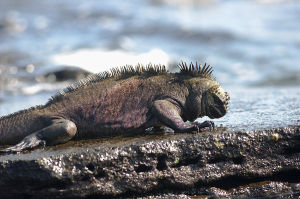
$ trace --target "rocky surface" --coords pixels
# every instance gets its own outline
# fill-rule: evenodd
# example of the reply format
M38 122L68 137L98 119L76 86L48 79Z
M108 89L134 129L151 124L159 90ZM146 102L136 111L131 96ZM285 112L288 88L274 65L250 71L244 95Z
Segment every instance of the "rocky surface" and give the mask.
M93 74L85 70L75 67L64 67L62 66L59 70L51 71L53 72L48 72L41 77L40 76L40 80L41 78L52 81L59 81L57 82L72 80L79 80L85 78L90 75Z
M219 128L214 132L207 132L192 134L144 135L137 137L120 137L107 139L79 141L22 154L0 156L0 188L1 198L117 198L121 197L128 198L215 198L244 198L253 197L276 198L297 198L300 194L300 126L295 126L276 129L245 132Z

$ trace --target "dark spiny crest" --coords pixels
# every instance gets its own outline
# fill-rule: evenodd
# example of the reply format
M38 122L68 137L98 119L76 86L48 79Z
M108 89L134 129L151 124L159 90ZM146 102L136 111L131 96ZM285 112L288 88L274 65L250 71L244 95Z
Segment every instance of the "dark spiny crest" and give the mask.
M116 78L120 79L127 78L138 75L147 76L153 76L163 74L168 72L164 65L155 65L149 64L145 66L139 64L136 66L128 65L120 67L116 67L109 70L111 71L106 71L91 75L84 79L80 80L73 84L60 91L55 95L51 97L46 105L48 105L58 100L63 96L67 95L67 94L79 89L79 88L90 85L90 84L99 82L106 79L112 78ZM180 73L178 74L188 75L198 77L206 77L204 78L216 79L212 75L213 70L211 66L205 63L203 66L197 62L195 65L191 62L189 66L183 61L180 65L179 63Z
M136 66L128 65L120 67L116 67L109 70L111 71L106 71L91 75L84 79L80 80L73 84L67 87L60 91L55 95L50 98L47 104L48 105L66 95L67 94L79 89L80 88L89 85L93 83L99 82L106 79L112 78L116 78L120 79L127 78L138 75L148 76L152 76L166 73L167 71L165 66L163 65L155 65L149 64L145 66L139 64Z
M203 66L197 62L194 65L192 62L188 65L186 62L182 62L182 63L178 65L180 70L180 73L186 75L190 75L196 77L203 77L213 79L215 79L212 74L213 70L213 68L205 63L204 66Z

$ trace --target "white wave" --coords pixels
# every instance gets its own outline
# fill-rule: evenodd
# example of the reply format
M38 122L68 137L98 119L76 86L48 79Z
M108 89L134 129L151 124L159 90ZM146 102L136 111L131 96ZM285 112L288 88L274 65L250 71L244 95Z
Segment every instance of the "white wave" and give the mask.
M53 83L44 83L32 84L20 87L18 92L27 95L33 95L42 92L57 91L55 90L61 89L69 85L70 83L71 82L67 82L61 83L62 82L57 83L51 82Z

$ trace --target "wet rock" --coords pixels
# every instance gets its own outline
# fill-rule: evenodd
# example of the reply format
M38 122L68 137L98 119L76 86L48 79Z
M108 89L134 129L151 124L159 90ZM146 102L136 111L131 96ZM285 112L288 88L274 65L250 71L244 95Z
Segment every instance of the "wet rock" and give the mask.
M84 78L92 74L92 73L89 72L80 68L74 67L63 67L63 68L58 70L49 72L42 77L46 79L49 81L60 81L75 80L79 80Z
M37 150L31 153L18 155L0 156L0 191L4 198L101 198L136 197L145 198L149 197L158 198L176 197L181 198L218 198L281 197L285 196L292 197L300 196L300 126L247 132L219 129L214 132L208 132L193 134L145 135L138 137L120 137L107 139L78 141L54 147L49 147L44 150Z

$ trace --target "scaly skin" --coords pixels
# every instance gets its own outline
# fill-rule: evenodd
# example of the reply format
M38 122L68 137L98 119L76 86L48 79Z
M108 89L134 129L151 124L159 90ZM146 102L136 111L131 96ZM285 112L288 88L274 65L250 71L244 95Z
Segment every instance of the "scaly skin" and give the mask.
M116 136L116 135L137 134L150 127L155 127L163 125L170 127L176 132L187 132L198 131L202 128L207 127L213 127L213 123L208 121L201 123L184 123L188 120L192 122L199 117L208 116L211 118L216 118L221 117L226 114L229 97L220 86L210 75L208 68L196 68L191 64L189 69L183 64L181 68L182 72L180 73L157 72L157 74L148 75L144 72L140 74L135 73L125 77L128 71L121 75L117 72L108 77L92 82L84 83L77 87L73 88L49 101L46 105L39 106L26 110L18 112L0 119L0 145L17 144L1 151L3 153L11 153L24 151L47 145L54 145L66 142L71 139L85 139ZM198 70L198 75L191 75L193 70ZM157 67L148 66L149 70ZM134 70L139 71L138 67Z

